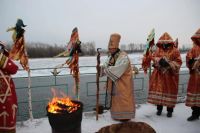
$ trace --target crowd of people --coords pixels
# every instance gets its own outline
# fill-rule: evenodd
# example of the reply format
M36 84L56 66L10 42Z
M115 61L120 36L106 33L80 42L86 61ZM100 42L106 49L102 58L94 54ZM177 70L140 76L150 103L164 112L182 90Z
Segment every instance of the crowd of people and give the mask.
M166 106L167 112L167 117L172 117L175 106L177 102L178 87L179 79L179 71L182 64L182 60L179 51L174 42L171 36L166 32L159 38L156 44L156 51L150 51L148 55L144 55L142 62L142 66L145 71L151 66L151 61L154 68L149 81L148 102L157 106L157 110L156 114L159 116L162 114L163 106ZM108 46L109 55L107 59L101 67L100 76L107 76L107 89L111 97L110 106L111 117L115 120L119 121L124 122L128 121L135 117L135 107L134 90L132 69L131 62L127 54L119 49L119 42L120 44L121 35L117 33L111 34ZM17 99L14 82L12 80L11 75L17 73L18 67L14 63L9 57L9 53L6 49L4 44L0 41L0 116L4 115L4 117L0 117L0 133L16 133L16 119L17 103ZM189 80L187 90L186 106L191 107L192 111L191 116L186 120L191 121L199 119L200 113L200 44L200 28L191 38L193 42L193 47L187 52L186 59L186 64L189 70L190 77ZM16 42L21 37L23 37L24 31L17 36Z

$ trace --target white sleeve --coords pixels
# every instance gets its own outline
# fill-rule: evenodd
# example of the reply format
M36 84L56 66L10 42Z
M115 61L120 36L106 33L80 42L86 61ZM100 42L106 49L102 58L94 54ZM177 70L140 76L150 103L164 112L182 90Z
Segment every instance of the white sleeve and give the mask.
M116 61L115 66L110 66L106 68L104 68L104 71L107 76L113 81L115 81L121 77L128 67L129 63L129 60L127 55L124 56L120 58L120 59Z

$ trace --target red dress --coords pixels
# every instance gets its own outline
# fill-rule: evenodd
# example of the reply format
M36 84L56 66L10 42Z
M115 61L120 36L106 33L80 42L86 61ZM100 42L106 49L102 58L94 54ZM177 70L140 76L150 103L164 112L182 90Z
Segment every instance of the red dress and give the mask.
M13 81L11 77L11 74L15 74L17 72L18 68L18 66L13 63L9 58L1 53L0 54L0 132L6 131L10 131L15 130L16 126L16 119L17 103L17 99L15 90L15 86Z
M154 69L149 81L149 85L148 102L157 105L161 105L166 106L171 108L175 107L177 100L178 89L179 75L179 71L182 64L180 53L177 48L174 47L174 43L170 35L166 32L159 39L157 44L156 44L158 48L157 49L154 53L149 56L145 56L143 59L142 66L146 73L147 68L151 65L150 64L151 60L153 60L154 64L153 63ZM167 59L170 66L166 67L161 67L161 65L157 62L160 62L163 58ZM164 48L163 43L166 47L166 44L169 44L168 48Z
M189 67L190 72L190 76L188 84L187 93L186 106L192 107L195 106L200 107L200 74L194 70L192 70L192 65L191 65L188 63L190 59L195 58L199 56L200 56L200 45L196 45L189 51L188 52L186 56L186 61L188 69Z
M172 49L165 52L165 51L159 48L158 48L156 52L153 54L153 58L157 58L159 59L165 56L166 57L171 61L169 62L177 65L177 69L171 70L173 69L170 69L165 72L162 71L155 67L149 81L149 87L148 102L154 104L159 105L163 105L169 107L174 107L177 101L178 88L179 76L179 70L182 63L180 52L175 48ZM148 58L144 59L143 60L143 64L148 64L150 63Z

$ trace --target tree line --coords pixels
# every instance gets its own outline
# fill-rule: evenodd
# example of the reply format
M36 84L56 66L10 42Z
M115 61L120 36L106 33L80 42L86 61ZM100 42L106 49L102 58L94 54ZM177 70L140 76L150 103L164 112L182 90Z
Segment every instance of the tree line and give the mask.
M120 47L120 49L127 52L128 53L142 52L146 49L146 45L144 44L139 44L131 43L129 44L125 45L127 44L122 44ZM182 45L182 47L179 47L179 51L182 53L184 53L188 51L192 46L191 44L186 44L188 45ZM190 46L191 47L186 47L186 46Z
M58 45L56 44L52 45L44 43L36 42L27 42L26 44L26 48L29 58L41 58L54 57L60 53L64 52L66 49L66 45ZM96 54L96 49L95 42L87 42L85 43L81 43L81 51L80 56L95 56ZM132 43L128 44L124 44L120 45L120 49L127 52L128 53L143 52L145 48L145 44L137 44ZM178 49L182 52L186 52L191 48L189 48L184 45ZM104 49L100 51L103 53L101 54L107 54L108 49ZM7 43L9 44L6 46L9 51L11 47L11 43Z
M27 53L30 59L31 58L41 58L54 57L63 52L66 50L66 45L58 45L56 44L52 45L44 43L36 42L27 42L25 46L26 46ZM93 42L88 42L84 43L81 43L81 51L80 56L94 56L96 54L95 43ZM6 47L9 51L10 50L12 46L11 43L8 43L8 45L6 45Z

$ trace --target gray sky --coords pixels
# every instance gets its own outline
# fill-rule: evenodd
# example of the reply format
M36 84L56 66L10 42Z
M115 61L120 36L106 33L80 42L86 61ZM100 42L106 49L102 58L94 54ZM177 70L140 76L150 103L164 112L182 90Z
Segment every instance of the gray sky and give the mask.
M145 43L148 34L152 28L155 28L156 36L155 38L157 43L158 38L166 31L171 35L174 40L178 37L180 45L183 44L192 44L190 37L200 28L200 0L0 0L0 41L11 41L11 33L7 33L6 29L15 25L17 18L23 18L24 24L28 25L25 29L26 31L25 36L26 41L33 42L42 42L52 44L56 43L62 45L69 41L71 32L74 27L77 26L79 30L79 34L81 42L87 42L94 41L97 47L107 48L109 37L111 33L116 32L120 33L122 37L120 44L137 43Z

